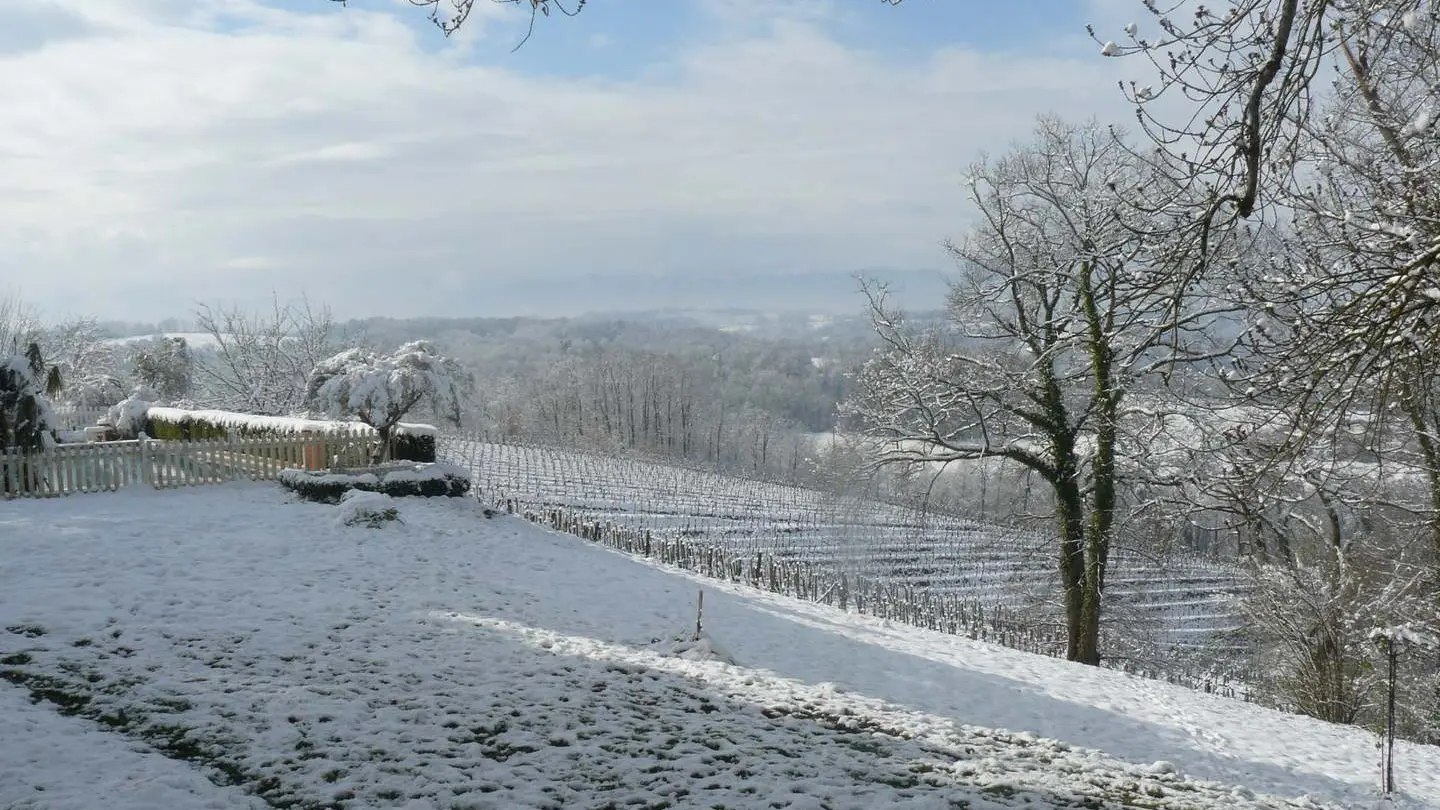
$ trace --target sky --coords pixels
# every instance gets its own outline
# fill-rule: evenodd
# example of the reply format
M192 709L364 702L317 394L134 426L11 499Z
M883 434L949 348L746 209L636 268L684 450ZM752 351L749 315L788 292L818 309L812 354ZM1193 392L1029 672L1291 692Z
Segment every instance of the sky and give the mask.
M83 314L134 321L186 315L198 302L254 305L274 297L324 302L340 317L532 314L586 308L575 291L612 283L620 297L662 285L684 307L685 279L747 280L822 273L950 270L944 239L962 236L972 221L961 182L971 161L1021 142L1040 113L1123 122L1133 120L1115 82L1139 66L1102 57L1084 30L1088 21L1117 39L1124 22L1144 16L1138 0L811 0L590 0L580 16L542 18L525 44L528 10L479 0L465 29L447 40L409 0L3 0L0 4L0 287L54 318Z

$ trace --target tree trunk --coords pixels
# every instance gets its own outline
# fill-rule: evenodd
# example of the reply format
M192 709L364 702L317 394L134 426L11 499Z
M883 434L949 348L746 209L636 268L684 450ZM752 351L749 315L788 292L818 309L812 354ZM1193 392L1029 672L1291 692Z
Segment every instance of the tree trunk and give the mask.
M1100 665L1099 636L1100 632L1104 569L1104 557L1098 546L1104 542L1092 532L1086 539L1086 569L1082 591L1082 603L1080 619L1080 644L1076 657L1072 659L1093 666Z
M1093 493L1085 544L1085 578L1081 616L1081 644L1077 660L1092 665L1100 664L1099 635L1101 622L1103 594L1113 527L1117 493L1115 450L1116 434L1113 415L1107 411L1101 415L1097 428L1095 457L1092 463L1092 479Z
M1403 402L1421 453L1428 490L1430 513L1427 517L1427 526L1436 568L1440 571L1440 446L1428 418L1429 414L1422 399L1416 394L1413 385L1407 384L1404 393Z
M1091 472L1092 498L1086 536L1086 568L1081 617L1081 642L1077 660L1092 665L1100 664L1099 640L1102 600L1117 498L1116 463L1117 424L1121 392L1116 388L1109 333L1113 326L1108 314L1102 315L1096 293L1103 294L1093 283L1094 265L1086 261L1079 278L1082 306L1087 327L1087 345L1093 380L1093 402L1095 409L1095 445Z
M1084 505L1079 487L1073 473L1056 482L1057 510L1061 538L1059 565L1066 612L1067 643L1066 658L1072 661L1082 661L1087 647L1085 637L1085 583L1086 579Z
M391 437L394 428L393 424L374 425L378 438L378 445L372 453L370 462L372 466L377 465L389 460Z

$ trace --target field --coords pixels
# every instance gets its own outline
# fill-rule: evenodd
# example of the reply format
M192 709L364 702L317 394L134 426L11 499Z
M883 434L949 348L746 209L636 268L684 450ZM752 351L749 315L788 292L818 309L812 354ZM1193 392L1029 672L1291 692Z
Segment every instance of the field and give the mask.
M537 509L562 509L587 519L752 553L762 551L826 566L838 573L866 576L923 590L962 596L981 606L1002 608L1037 627L1058 630L1059 614L1053 545L1041 534L806 488L746 479L637 459L616 458L577 451L498 444L448 435L441 440L441 457L469 469L486 500ZM1154 560L1119 549L1107 579L1111 650L1143 658L1139 669L1171 651L1192 652L1230 648L1236 643L1226 636L1243 626L1233 600L1243 589L1242 577L1234 567L1197 559Z
M377 528L343 525L344 508L296 502L274 483L234 483L169 491L142 490L5 503L0 515L0 692L7 733L0 736L0 807L21 810L208 808L219 810L401 808L405 810L689 810L1010 810L1014 808L1149 808L1153 810L1337 810L1376 805L1374 735L1126 675L896 624L653 565L502 514L488 519L473 499L397 499L398 519ZM1440 810L1440 754L1432 747L1400 744L1396 810ZM705 593L702 633L695 633L697 589Z

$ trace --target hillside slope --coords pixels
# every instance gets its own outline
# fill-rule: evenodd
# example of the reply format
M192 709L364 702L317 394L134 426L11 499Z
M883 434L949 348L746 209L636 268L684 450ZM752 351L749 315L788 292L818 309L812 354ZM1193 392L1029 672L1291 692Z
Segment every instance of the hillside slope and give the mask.
M1000 605L1057 623L1063 620L1053 545L1044 526L1034 532L944 513L921 513L914 509L800 486L764 482L637 458L620 458L570 449L504 445L447 433L439 438L442 458L470 470L477 487L498 502L508 500L538 512L559 508L581 517L750 554L763 551L784 558L798 558L831 571L973 600L987 609ZM1159 563L1151 555L1117 547L1111 554L1106 580L1108 608L1103 632L1112 649L1148 660L1190 650L1236 646L1229 634L1244 623L1238 600L1248 586L1239 568L1178 553Z
M158 807L648 808L857 808L1166 807L1170 808L1353 807L1372 803L1376 752L1372 735L1151 682L850 615L826 607L692 579L505 517L485 519L471 500L397 502L403 523L376 529L340 526L338 508L289 502L274 486L241 484L172 492L135 492L0 504L0 672L9 682L0 748L0 808ZM1440 809L1440 750L1403 744L1397 755L1404 806ZM704 586L706 638L692 645L697 588ZM42 700L38 706L16 706L21 689Z

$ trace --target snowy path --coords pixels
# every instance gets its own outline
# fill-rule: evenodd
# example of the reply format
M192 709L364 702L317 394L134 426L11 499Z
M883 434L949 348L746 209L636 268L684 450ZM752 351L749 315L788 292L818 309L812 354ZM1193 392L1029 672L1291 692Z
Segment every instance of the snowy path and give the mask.
M287 503L276 486L243 484L172 492L132 492L0 505L0 673L33 691L49 691L89 720L59 717L50 703L8 713L21 689L1 685L0 774L29 772L31 782L61 785L76 766L92 775L90 806L126 806L99 798L113 793L147 806L248 807L253 791L272 806L448 808L514 807L947 808L1122 806L1122 800L1196 809L1300 806L1352 807L1373 801L1375 746L1368 734L1102 671L885 623L656 568L510 518L482 519L471 500L398 502L406 525L377 530L336 526L334 507ZM1440 749L1403 746L1397 760L1410 807L1440 810ZM676 656L672 639L692 626L698 584L706 588L705 629L740 666ZM0 777L0 807L85 807L82 783L60 798ZM179 759L160 760L136 741L145 739ZM179 803L147 790L195 796ZM197 777L202 771L231 786L216 787Z

